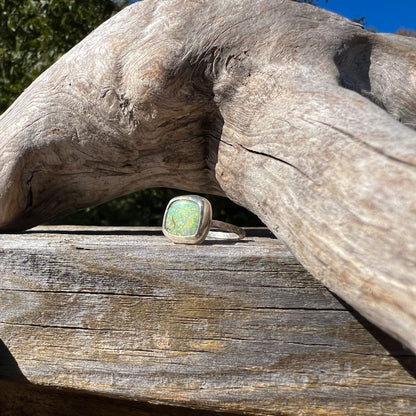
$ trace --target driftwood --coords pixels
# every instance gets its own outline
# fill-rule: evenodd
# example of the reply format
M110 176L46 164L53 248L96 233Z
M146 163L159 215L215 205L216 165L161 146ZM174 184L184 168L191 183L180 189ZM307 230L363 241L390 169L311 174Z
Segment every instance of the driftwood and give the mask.
M416 414L416 357L364 319L333 295L301 266L281 242L255 230L249 230L246 240L232 244L210 241L199 247L175 245L165 238L159 229L50 227L35 229L26 233L0 236L0 266L2 278L0 282L0 411L2 415L64 416L95 415L206 415L201 410L238 414L275 415L400 416ZM169 410L159 404L172 406Z
M372 321L416 351L416 275L416 185L415 83L416 41L395 35L369 33L357 24L319 8L286 0L147 1L134 4L107 21L44 73L21 96L0 119L0 227L4 232L27 229L58 215L93 205L145 187L166 186L227 196L257 214L273 233L280 236L306 268L317 278Z

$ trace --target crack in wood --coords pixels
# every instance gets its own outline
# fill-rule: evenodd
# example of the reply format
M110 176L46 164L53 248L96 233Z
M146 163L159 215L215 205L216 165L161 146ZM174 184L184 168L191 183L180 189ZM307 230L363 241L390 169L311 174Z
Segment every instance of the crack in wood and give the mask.
M406 161L388 154L381 149L369 143L357 136L339 127L329 123L327 123L321 120L312 119L312 118L308 119L305 117L302 119L312 124L315 123L321 124L342 134L348 137L354 141L361 144L366 147L392 161L400 163L413 168L416 168L416 164Z
M4 321L0 321L0 324L12 326L29 327L37 327L45 329L51 328L54 329L75 330L86 331L90 331L105 332L109 331L114 332L121 332L123 333L131 331L126 330L120 330L112 328L94 328L88 327L70 326L52 325L42 324L28 323L24 323Z
M265 152L257 151L249 148L241 144L238 145L243 148L245 150L251 153L270 158L286 165L289 166L297 171L303 176L307 178L310 181L317 185L315 181L308 175L298 167L295 165L283 159Z

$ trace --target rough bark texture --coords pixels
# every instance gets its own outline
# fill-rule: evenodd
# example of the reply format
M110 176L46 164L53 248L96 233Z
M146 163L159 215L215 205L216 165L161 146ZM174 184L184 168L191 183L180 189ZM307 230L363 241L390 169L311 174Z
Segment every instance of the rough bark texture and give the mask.
M0 226L3 231L26 229L57 215L107 200L145 187L161 185L225 195L257 214L272 231L280 236L303 264L316 277L370 319L416 351L416 283L415 270L416 248L416 137L415 130L416 41L393 35L369 33L355 23L315 7L286 0L147 1L133 4L97 29L35 81L0 119Z
M64 416L125 414L129 415L188 414L201 415L200 410L263 415L410 416L416 414L416 357L361 317L332 294L303 268L280 241L249 229L247 240L232 244L210 241L199 247L175 245L164 238L160 230L120 228L37 228L24 235L1 235L0 269L2 277L0 281L0 407L2 415ZM157 406L152 403L183 407L176 409ZM108 396L104 401L85 393ZM125 400L112 402L111 396Z

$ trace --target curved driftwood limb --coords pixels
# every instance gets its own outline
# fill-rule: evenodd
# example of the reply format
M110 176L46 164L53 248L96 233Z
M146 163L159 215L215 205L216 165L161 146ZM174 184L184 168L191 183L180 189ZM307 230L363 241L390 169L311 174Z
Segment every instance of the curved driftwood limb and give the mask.
M398 36L368 33L358 25L319 8L286 0L244 2L239 0L179 1L160 2L148 0L127 8L92 33L37 79L0 119L0 224L2 231L23 230L56 216L143 188L160 185L227 196L257 214L274 233L278 233L304 265L320 280L372 321L416 351L416 220L416 87L416 41Z

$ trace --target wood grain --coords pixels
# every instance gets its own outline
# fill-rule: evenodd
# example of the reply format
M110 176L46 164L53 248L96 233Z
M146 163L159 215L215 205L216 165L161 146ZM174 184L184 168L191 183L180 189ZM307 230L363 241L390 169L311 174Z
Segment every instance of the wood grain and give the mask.
M63 214L147 187L163 186L224 195L255 213L272 232L280 237L309 272L358 311L416 352L416 88L416 40L393 35L370 33L356 23L316 7L288 0L240 0L162 1L149 0L131 5L98 28L38 78L0 118L0 228L2 232L24 230Z
M211 240L200 246L175 245L163 237L159 229L115 228L41 227L25 233L0 236L0 338L3 344L0 366L0 386L6 393L0 396L0 406L14 415L28 403L41 414L59 414L61 403L68 403L67 414L75 414L80 403L98 403L94 396L81 396L72 390L118 398L120 408L132 414L142 406L144 414L158 414L158 403L181 408L263 415L413 415L416 411L416 358L342 302L311 276L279 241L263 230L249 230L246 240L230 244ZM48 393L57 400L47 400Z

